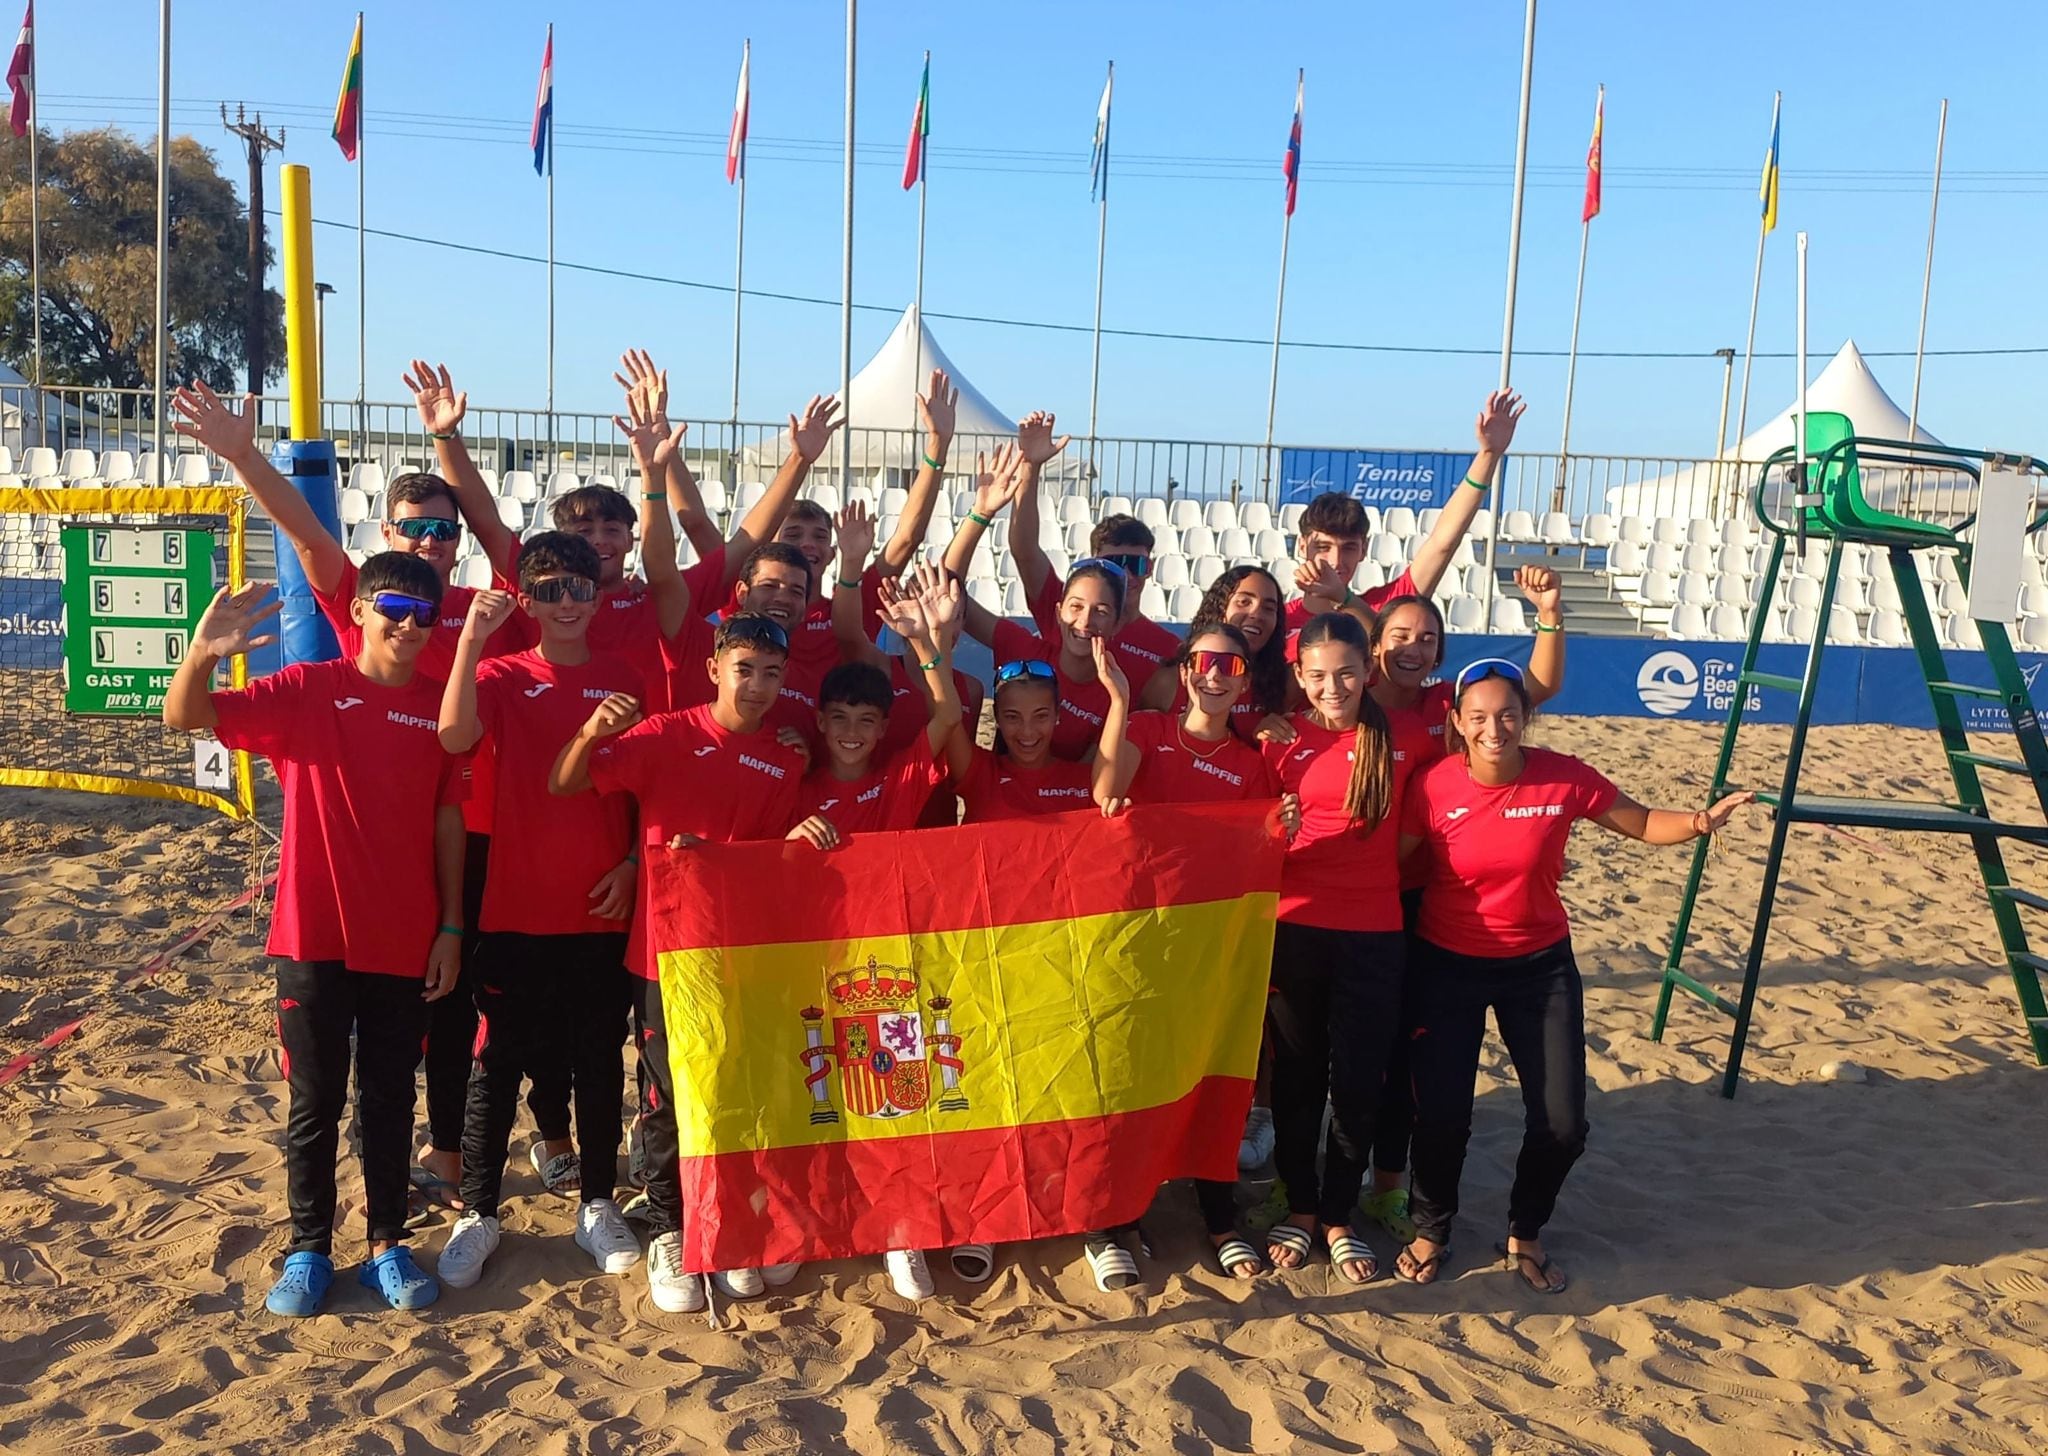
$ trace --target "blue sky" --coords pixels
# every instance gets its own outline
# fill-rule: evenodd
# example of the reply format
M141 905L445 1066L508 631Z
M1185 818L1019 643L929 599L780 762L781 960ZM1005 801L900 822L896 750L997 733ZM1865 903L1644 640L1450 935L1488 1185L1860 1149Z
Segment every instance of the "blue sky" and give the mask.
M1441 5L997 2L943 7L869 0L860 13L856 299L893 310L855 314L856 365L878 345L913 291L916 204L896 185L924 47L935 54L926 310L1084 325L1077 334L932 320L954 361L1006 412L1049 407L1074 431L1085 426L1096 229L1086 158L1105 60L1118 62L1106 314L1108 326L1269 338L1281 223L1280 167L1298 65L1308 67L1303 177L1287 288L1290 340L1484 349L1467 357L1288 349L1283 360L1278 436L1299 444L1457 445L1497 372L1523 6L1508 0ZM1988 3L1930 16L1908 0L1614 4L1548 0L1540 15L1515 380L1532 402L1523 443L1555 448L1564 360L1520 355L1568 343L1582 167L1596 82L1608 85L1605 210L1593 227L1582 348L1698 352L1742 344L1772 89L1785 89L1783 202L1766 267L1758 352L1792 348L1794 232L1811 232L1813 368L1851 335L1868 352L1913 348L1938 100L1952 98L1929 350L2048 345L2048 309L2035 265L2048 206L2037 103L2025 84L1990 82L1998 58L2043 54L2048 6ZM843 8L791 0L735 5L495 2L368 6L368 205L372 227L542 255L545 199L524 141L546 23L556 21L557 259L715 285L731 284L734 211L721 160L742 37L754 40L747 286L838 298ZM216 106L245 100L289 133L282 159L313 167L316 217L353 223L355 178L326 133L355 6L183 0L175 6L174 127L218 148L230 177L244 174ZM416 352L447 360L478 403L535 406L545 393L544 269L375 237L369 242L371 397L398 398L397 374ZM613 408L609 372L622 345L645 344L669 365L683 412L722 418L729 395L729 293L558 271L560 407ZM1255 441L1264 429L1267 347L1105 339L1101 429L1106 434ZM154 127L155 6L46 5L39 44L45 125ZM1581 359L1573 443L1581 450L1692 456L1710 451L1721 383L1718 361ZM1955 443L2040 448L2032 436L2048 355L1929 360L1922 423ZM838 379L838 309L749 298L743 414L774 418ZM330 395L355 391L353 232L317 229L318 273L341 289L330 304ZM1750 420L1766 418L1794 391L1791 359L1758 359ZM1908 356L1872 362L1902 407L1912 387Z

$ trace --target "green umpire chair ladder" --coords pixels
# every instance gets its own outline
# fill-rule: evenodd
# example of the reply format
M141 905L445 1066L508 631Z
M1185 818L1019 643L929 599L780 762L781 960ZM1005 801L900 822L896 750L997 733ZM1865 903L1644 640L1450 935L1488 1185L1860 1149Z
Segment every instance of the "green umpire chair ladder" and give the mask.
M1850 420L1837 412L1807 414L1807 491L1792 495L1790 518L1780 519L1767 505L1766 490L1774 475L1798 489L1797 452L1789 446L1767 459L1752 496L1758 518L1772 539L1707 802L1739 789L1728 780L1751 688L1795 694L1797 705L1780 787L1756 795L1774 813L1768 852L1739 998L1733 1002L1681 968L1711 840L1696 843L1658 994L1651 1037L1662 1041L1675 989L1685 991L1733 1019L1734 1027L1720 1092L1734 1096L1760 981L1788 830L1799 823L1953 834L1967 837L1975 856L2003 951L2013 977L2037 1063L2048 1066L2048 1006L2042 990L2048 959L2030 949L2021 910L2048 912L2048 897L2009 885L2001 844L2005 840L2048 847L2048 748L2006 630L1995 621L1977 624L1995 688L1951 680L1913 553L1930 550L1952 552L1958 580L1969 587L1973 544L1961 536L1975 518L1945 526L1880 510L1865 497L1860 471L1865 462L1939 470L1979 481L1985 465L2040 473L2042 464L2029 458L1855 436ZM1802 794L1799 778L1845 546L1855 542L1882 551L1888 564L1956 791L1949 803ZM1808 539L1826 546L1825 568L1803 673L1795 678L1758 670L1759 648L1790 542L1803 553ZM1998 821L1987 810L1981 771L2015 774L2029 781L2044 816L2040 825ZM2000 703L2019 747L2017 759L1974 751L1967 737L1960 703L1974 699ZM2048 511L2028 520L2029 535L2048 525Z

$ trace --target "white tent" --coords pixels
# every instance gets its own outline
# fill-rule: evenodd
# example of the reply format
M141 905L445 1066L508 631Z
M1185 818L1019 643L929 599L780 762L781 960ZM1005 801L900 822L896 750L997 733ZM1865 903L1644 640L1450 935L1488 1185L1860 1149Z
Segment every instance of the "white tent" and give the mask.
M1689 464L1655 479L1608 490L1607 511L1617 515L1699 518L1713 513L1717 481L1724 495L1740 486L1745 493L1754 486L1755 472L1728 468L1735 463L1758 465L1776 451L1796 445L1797 397L1781 411L1722 455L1718 463ZM1908 416L1882 389L1854 342L1850 339L1807 387L1808 411L1834 411L1848 416L1859 436L1901 440L1907 438ZM1867 469L1861 473L1865 492L1876 504L1886 495L1886 472ZM1939 446L1937 438L1922 427L1913 435L1917 442Z
M1016 424L981 393L947 355L912 307L906 310L887 340L851 381L845 414L852 432L851 460L854 470L864 475L879 471L914 473L924 446L914 399L925 390L931 368L944 369L959 392L956 435L965 465L971 469L973 449L991 449L996 442L1015 438ZM746 448L745 459L752 472L765 476L779 464L787 442L778 438ZM840 447L836 436L817 468L825 474L837 468Z

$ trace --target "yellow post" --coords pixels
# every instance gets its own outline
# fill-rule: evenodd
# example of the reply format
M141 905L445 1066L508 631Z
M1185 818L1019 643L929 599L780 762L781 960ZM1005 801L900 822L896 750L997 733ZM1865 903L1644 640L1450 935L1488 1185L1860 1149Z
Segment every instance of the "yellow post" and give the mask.
M316 301L313 264L310 169L300 164L281 167L281 198L287 367L292 439L304 441L321 438L319 356L315 317Z

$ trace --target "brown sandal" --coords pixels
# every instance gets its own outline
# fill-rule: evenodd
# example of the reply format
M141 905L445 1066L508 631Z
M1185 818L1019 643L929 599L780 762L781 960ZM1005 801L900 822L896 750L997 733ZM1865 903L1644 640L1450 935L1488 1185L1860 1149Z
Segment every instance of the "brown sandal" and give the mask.
M1440 1267L1451 1251L1449 1244L1439 1245L1435 1254L1425 1259L1416 1257L1408 1246L1404 1246L1396 1257L1395 1274L1403 1281L1418 1285L1427 1285L1436 1281Z

